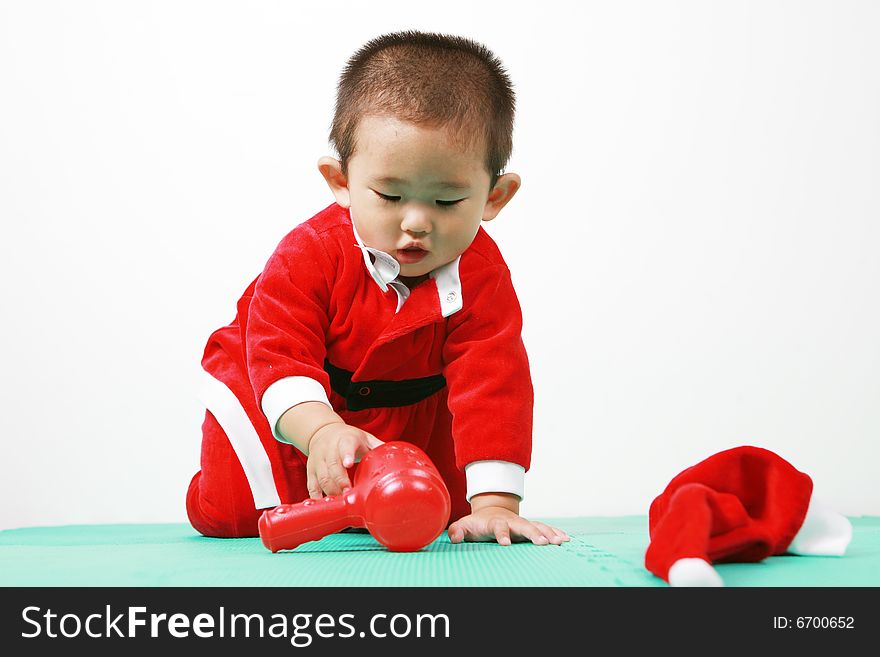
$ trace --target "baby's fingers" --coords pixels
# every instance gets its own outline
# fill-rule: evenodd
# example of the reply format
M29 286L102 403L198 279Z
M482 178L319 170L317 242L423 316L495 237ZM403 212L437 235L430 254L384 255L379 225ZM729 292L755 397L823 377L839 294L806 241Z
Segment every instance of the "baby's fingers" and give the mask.
M384 441L377 438L373 435L365 431L367 438L367 443L369 448L374 449L384 444Z
M307 467L307 487L310 499L319 499L323 496L321 488L319 484L315 466L310 461Z
M459 543L465 540L474 541L491 540L493 536L491 528L481 523L475 522L473 518L469 516L452 523L448 528L448 533L451 543Z
M570 537L563 531L551 526L545 524L545 523L534 521L533 523L543 534L547 538L551 544L559 545L564 542L570 540Z
M522 518L519 518L514 527L515 535L530 541L536 545L545 545L551 541L536 524Z
M363 436L347 438L344 442L346 451L343 460L344 467L351 467L354 463L358 462L371 450L383 444L384 443L368 432L363 432Z
M338 448L339 459L343 467L348 468L352 467L370 449L359 435L355 434L348 434L339 441Z
M511 545L510 528L508 522L502 519L497 519L492 521L490 529L494 533L496 541L500 545Z
M461 522L457 521L448 526L448 533L449 539L451 543L459 543L463 541L465 536L465 532L462 526Z
M324 460L315 459L315 463L307 465L307 485L310 498L319 499L326 495L339 495L346 488L351 486L346 471L339 464L337 459L334 457Z
M319 479L319 484L326 495L337 495L342 493L344 489L352 487L347 472L340 461L339 457L329 457L325 463L324 477Z

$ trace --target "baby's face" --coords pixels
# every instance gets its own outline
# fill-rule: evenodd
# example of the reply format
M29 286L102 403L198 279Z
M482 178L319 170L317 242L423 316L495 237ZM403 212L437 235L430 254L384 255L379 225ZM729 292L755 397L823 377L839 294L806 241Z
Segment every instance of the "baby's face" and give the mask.
M350 213L364 244L388 253L397 259L401 267L400 276L418 277L454 260L472 243L482 220L493 218L498 210L487 206L491 179L485 165L485 148L481 142L465 148L453 141L447 129L426 127L388 117L367 116L360 121L355 155L349 161L347 178Z

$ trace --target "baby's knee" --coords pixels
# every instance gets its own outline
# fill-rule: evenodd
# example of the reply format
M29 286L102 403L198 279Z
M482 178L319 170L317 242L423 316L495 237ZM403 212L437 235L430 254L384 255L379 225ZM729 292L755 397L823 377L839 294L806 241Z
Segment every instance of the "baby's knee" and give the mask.
M258 536L258 522L263 510L254 508L253 500L237 499L235 495L229 494L214 497L205 495L201 485L201 471L193 477L187 493L186 506L188 518L193 528L203 535L208 537L231 538L254 537Z

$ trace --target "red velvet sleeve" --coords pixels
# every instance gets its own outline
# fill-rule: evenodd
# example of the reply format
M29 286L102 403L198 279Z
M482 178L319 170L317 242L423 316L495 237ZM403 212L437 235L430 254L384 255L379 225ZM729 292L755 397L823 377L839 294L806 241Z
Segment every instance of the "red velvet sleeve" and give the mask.
M516 463L528 470L530 464L533 414L533 391L527 355L521 336L522 326L521 309L506 266L495 266L473 273L463 291L465 302L463 309L449 317L447 338L443 349L444 371L448 387L448 405L453 417L452 429L457 465L460 469L473 461L500 460Z
M247 369L258 405L266 389L280 379L292 376L305 376L320 382L329 396L329 378L323 368L326 351L325 338L329 323L330 286L328 276L332 263L314 230L306 224L301 224L284 238L270 258L257 281L247 315L247 324L244 328Z

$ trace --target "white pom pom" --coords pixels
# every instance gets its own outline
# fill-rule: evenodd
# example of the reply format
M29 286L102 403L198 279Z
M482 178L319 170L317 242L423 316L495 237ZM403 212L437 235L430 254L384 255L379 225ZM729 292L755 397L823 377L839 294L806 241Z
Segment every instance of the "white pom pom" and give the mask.
M711 564L701 558L683 558L675 562L668 572L668 579L670 586L677 587L723 587L723 581Z

